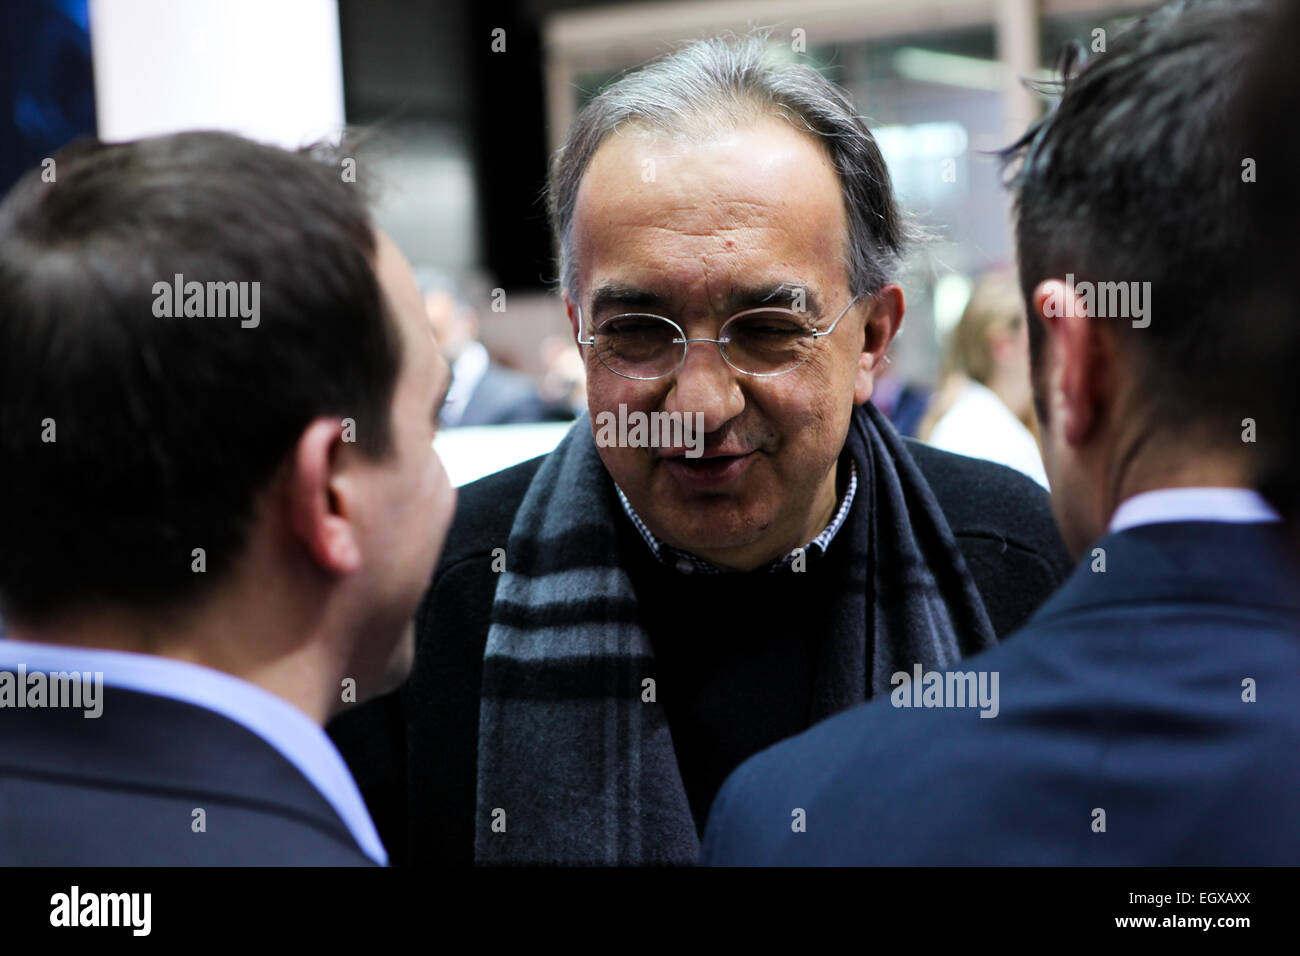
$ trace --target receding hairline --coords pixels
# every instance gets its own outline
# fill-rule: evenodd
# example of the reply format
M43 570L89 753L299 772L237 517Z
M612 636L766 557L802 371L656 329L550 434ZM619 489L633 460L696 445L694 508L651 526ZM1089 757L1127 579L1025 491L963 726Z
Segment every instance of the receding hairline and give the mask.
M546 192L549 217L559 250L560 288L568 291L578 283L571 247L573 209L591 157L613 132L639 119L642 127L690 138L710 135L716 127L735 128L764 115L782 119L821 144L838 179L849 224L849 238L844 256L853 289L862 292L877 290L893 278L908 239L921 238L898 206L883 155L848 93L810 64L777 56L770 29L698 39L615 80L580 110L559 149L553 154Z
M777 119L821 144L823 138L783 103L765 96L756 90L732 90L687 109L671 111L661 116L651 116L640 113L628 116L607 132L596 149L611 136L627 130L640 130L672 138L705 143L721 131L742 129L769 119Z
M789 130L798 135L800 140L813 146L835 182L847 223L849 213L841 175L835 164L835 159L824 139L814 131L800 126L773 103L772 108L757 110L743 117L733 116L723 125L709 124L710 109L697 110L685 123L662 124L639 117L630 118L609 131L591 151L578 177L570 219L570 225L575 218L582 189L597 158L615 140L625 137L648 143L660 142L697 148L711 145L730 134L757 130L764 126Z
M853 241L851 216L841 174L835 164L834 157L822 137L815 132L794 122L778 104L756 103L754 110L743 116L731 114L725 125L710 124L708 120L709 108L694 111L685 123L662 124L636 117L630 118L613 129L592 149L578 178L568 223L575 260L577 250L573 231L578 222L590 173L597 160L616 139L625 135L648 143L663 142L697 148L708 146L729 134L754 130L769 124L778 129L787 129L797 135L799 140L812 146L823 162L836 196L836 206L841 217L843 253L847 253ZM581 272L574 261L574 276L580 278Z

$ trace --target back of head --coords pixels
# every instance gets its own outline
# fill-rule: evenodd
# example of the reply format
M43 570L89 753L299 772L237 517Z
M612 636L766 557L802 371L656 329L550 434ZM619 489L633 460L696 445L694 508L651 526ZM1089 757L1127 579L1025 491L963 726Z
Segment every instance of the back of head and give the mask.
M1255 0L1205 0L1169 4L1111 40L1107 49L1077 68L1080 52L1066 55L1064 87L1058 105L1006 151L1016 208L1016 237L1022 289L1027 301L1040 281L1071 276L1123 314L1099 313L1142 378L1139 393L1151 420L1209 442L1240 446L1242 409L1249 410L1253 384L1246 377L1223 374L1222 356L1236 344L1245 318L1241 309L1240 269L1252 254L1255 232L1242 213L1244 191L1251 188L1243 163L1247 155L1234 114L1266 6ZM1043 328L1031 321L1031 347L1036 367L1042 351Z
M375 239L363 201L336 169L315 159L219 133L188 133L117 144L81 143L56 154L52 183L35 170L18 183L0 206L0 466L5 492L0 498L0 591L7 616L36 624L65 612L105 605L150 608L185 601L216 585L243 549L256 501L308 423L319 414L352 417L362 453L378 457L389 451L389 406L400 361L400 339L389 318L373 268Z

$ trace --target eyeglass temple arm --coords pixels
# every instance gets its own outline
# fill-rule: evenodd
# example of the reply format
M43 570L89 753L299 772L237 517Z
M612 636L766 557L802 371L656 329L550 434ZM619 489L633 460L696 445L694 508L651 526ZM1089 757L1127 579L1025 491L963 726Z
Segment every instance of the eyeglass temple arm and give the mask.
M818 338L826 336L832 333L839 322L843 317L863 295L863 293L857 293L850 301L829 327L824 331L813 331L813 337Z
M581 304L577 306L578 318L578 330L576 342L581 346L594 346L594 335L589 339L583 339L582 335L583 319Z

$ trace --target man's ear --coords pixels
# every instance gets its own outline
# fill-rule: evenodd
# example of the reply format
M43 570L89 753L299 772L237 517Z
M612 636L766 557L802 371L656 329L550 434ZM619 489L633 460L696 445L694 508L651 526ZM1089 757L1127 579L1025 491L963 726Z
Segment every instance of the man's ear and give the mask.
M1032 294L1030 321L1042 322L1045 328L1044 359L1048 364L1044 377L1047 393L1043 399L1049 410L1049 419L1069 444L1079 446L1089 438L1099 419L1099 404L1105 392L1106 358L1099 332L1073 287L1062 279L1048 279L1039 283Z
M284 487L287 503L290 529L311 557L327 574L344 575L360 569L362 559L360 543L357 537L355 488L352 475L341 468L351 456L342 441L342 423L339 419L320 418L311 422L301 435L293 451Z
M571 300L567 291L562 293L562 299L571 328L575 343L577 342L580 334L579 319L577 307Z
M855 308L867 308L867 315L862 319L864 334L862 348L855 380L854 403L860 405L868 401L873 393L876 373L889 347L900 328L905 308L903 293L899 285L891 284L885 286L871 298L859 303Z

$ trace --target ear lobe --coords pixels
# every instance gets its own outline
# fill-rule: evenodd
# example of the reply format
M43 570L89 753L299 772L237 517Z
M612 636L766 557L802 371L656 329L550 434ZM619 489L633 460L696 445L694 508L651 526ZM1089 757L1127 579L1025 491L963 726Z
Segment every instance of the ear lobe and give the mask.
M854 403L858 405L864 404L873 396L876 377L884 372L890 362L888 356L882 355L873 360L873 353L862 352L860 357L854 394Z
M285 486L287 498L290 529L312 559L326 572L337 575L353 573L361 567L361 549L356 535L354 490L348 475L340 471L341 460L346 456L342 441L342 422L336 419L321 418L313 421L303 432L294 449Z

